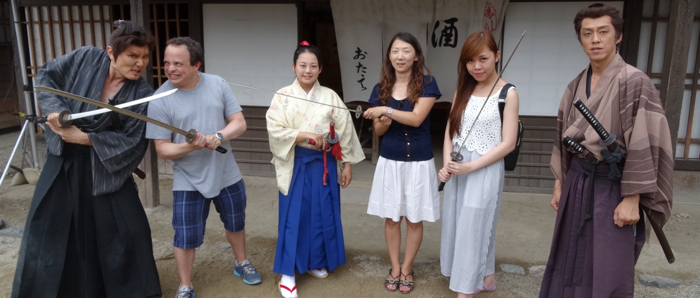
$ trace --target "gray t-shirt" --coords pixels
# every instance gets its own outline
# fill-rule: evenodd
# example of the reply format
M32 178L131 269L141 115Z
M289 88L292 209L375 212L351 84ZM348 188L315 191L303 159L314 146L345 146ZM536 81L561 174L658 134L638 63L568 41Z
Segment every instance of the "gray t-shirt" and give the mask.
M193 128L198 130L203 136L213 134L227 126L227 117L243 110L240 106L227 83L219 76L203 73L199 73L202 79L195 89L187 90L179 90L174 94L150 102L148 108L148 116L186 131ZM224 142L220 145L230 151L226 155L206 148L191 152L173 161L173 191L199 191L205 198L212 198L219 195L222 189L235 183L242 179L242 175L231 151L230 142ZM185 137L155 125L148 123L146 129L146 139L169 139L174 143L186 143ZM167 80L154 94L160 93L176 88Z

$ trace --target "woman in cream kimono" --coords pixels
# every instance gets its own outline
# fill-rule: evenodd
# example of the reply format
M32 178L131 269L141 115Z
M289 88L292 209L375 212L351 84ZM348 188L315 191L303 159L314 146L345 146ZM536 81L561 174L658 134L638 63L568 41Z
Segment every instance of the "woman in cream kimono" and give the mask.
M298 297L294 275L296 271L302 274L308 271L312 275L319 278L326 278L329 272L346 262L340 211L339 187L347 187L352 179L351 164L357 163L365 158L361 148L348 111L313 103L320 102L343 107L344 103L334 91L320 85L317 80L322 68L322 59L319 50L304 41L295 50L293 69L297 77L292 85L280 89L274 97L266 115L269 140L276 172L278 187L280 191L278 237L275 261L273 272L283 274L279 286L282 297ZM325 136L329 135L331 125L333 124L340 148L326 141ZM321 151L328 146L336 148ZM293 97L306 98L307 102Z

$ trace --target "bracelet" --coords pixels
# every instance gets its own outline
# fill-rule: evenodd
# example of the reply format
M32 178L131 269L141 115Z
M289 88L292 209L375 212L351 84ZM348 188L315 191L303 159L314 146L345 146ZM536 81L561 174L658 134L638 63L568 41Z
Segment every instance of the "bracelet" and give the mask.
M392 116L392 109L390 106L388 109L387 115L390 119Z

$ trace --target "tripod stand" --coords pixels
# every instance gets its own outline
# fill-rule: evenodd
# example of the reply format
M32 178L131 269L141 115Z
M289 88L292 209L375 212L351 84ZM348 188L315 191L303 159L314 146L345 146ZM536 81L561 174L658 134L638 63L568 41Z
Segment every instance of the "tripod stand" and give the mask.
M17 140L10 155L1 177L0 178L0 186L2 185L9 169L11 167L16 170L22 171L21 170L11 165L12 161L17 150L27 130L34 129L30 127L36 118L36 116L20 113L19 115L26 118L25 120ZM38 162L34 159L33 162L35 164Z

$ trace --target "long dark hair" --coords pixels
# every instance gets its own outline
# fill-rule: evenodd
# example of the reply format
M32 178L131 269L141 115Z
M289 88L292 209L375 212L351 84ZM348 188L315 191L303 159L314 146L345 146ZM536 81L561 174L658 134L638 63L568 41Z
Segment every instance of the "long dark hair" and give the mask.
M407 97L412 105L415 104L423 90L423 85L425 72L430 75L430 71L425 65L425 60L419 42L412 34L404 32L399 32L391 39L383 63L380 80L378 87L379 99L382 104L387 104L391 102L393 87L396 81L396 73L390 59L391 48L396 40L399 39L410 44L414 49L418 60L413 62L411 78L407 87Z
M451 139L453 135L461 130L461 125L462 115L475 88L478 82L474 78L468 71L466 65L469 60L479 54L482 50L487 49L491 50L495 54L499 51L494 38L489 31L479 31L470 35L466 40L461 51L458 67L458 79L455 102L453 103L453 107L450 113L448 122L450 126L449 135Z

